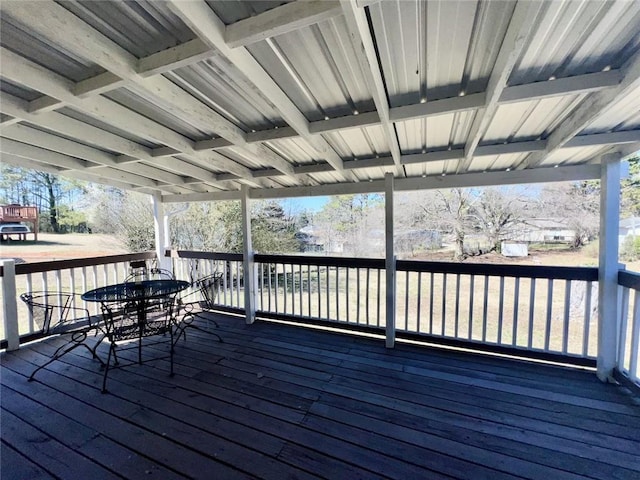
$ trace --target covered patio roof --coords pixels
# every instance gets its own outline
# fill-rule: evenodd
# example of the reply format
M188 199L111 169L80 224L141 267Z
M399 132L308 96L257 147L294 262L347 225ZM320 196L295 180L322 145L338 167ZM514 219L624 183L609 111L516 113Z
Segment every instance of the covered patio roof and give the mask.
M607 153L628 154L640 148L640 2L627 1L478 2L474 1L250 1L58 2L40 1L1 2L0 148L3 162L162 196L163 201L235 198L244 183L256 197L341 193L384 187L384 173L393 172L398 189L598 178L600 158Z

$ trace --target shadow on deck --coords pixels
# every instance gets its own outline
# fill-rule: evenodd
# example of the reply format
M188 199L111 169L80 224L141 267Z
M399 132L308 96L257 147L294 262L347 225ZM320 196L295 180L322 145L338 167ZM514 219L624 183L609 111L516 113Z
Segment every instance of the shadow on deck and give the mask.
M79 350L40 372L36 382L27 383L26 377L58 343L54 338L2 356L2 478L206 478L210 479L263 478L278 480L290 478L368 479L383 478L554 479L640 479L640 402L619 386L601 384L592 372L406 345L386 351L383 341L267 322L246 326L240 318L219 316L222 345L209 336L193 333L177 346L175 376L168 377L168 362L163 360L113 371L109 380L110 395L100 394L101 374L98 364Z

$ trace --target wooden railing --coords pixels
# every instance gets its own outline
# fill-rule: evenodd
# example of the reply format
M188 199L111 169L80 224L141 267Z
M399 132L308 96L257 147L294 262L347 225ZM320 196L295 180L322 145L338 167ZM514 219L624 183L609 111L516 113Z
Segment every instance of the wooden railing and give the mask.
M128 263L135 260L148 260L157 258L155 252L138 253L87 258L19 264L15 265L15 274L12 279L5 275L4 267L0 266L0 275L3 287L0 293L0 303L4 305L4 321L0 326L0 348L6 348L8 337L13 334L18 334L21 343L35 339L40 335L25 304L16 298L6 298L7 292L11 290L16 297L25 292L43 291L66 292L81 294L91 289L123 281L128 274ZM99 304L82 302L81 307L88 309L91 314L99 314ZM7 302L15 308L15 314L7 315Z
M7 222L19 222L25 220L34 220L38 218L38 214L37 207L32 206L6 205L4 206L0 206L0 220Z
M618 372L622 375L622 379L627 379L637 387L640 387L640 274L621 270L618 275L618 281L621 291L621 309L620 334L617 366L618 364Z
M407 261L396 261L396 327L398 337L424 340L458 346L470 346L487 350L560 360L593 366L597 355L596 326L598 268L497 265ZM257 274L256 308L258 316L382 333L386 326L385 303L385 262L381 259L372 259L256 254L255 258ZM207 273L213 270L224 272L227 284L219 292L218 301L222 309L242 311L244 304L241 255L189 252L173 252L174 267L177 271Z
M396 261L396 295L395 327L398 337L536 357L559 359L585 365L594 365L597 354L597 268L468 264L437 262ZM378 333L383 333L387 323L385 308L386 288L384 259L370 259L257 254L255 258L257 276L256 307L258 316ZM101 286L122 281L128 275L128 263L134 260L155 259L154 251L134 254L13 265L13 297L28 291L48 290L80 293ZM216 303L222 311L244 312L244 274L241 254L177 251L166 254L171 257L175 277L191 281L214 272L222 272ZM640 274L620 270L621 305L618 373L635 384L640 383ZM7 347L7 322L22 342L33 339L38 333L23 303L5 297L10 280L0 266L3 289L0 293L5 307L5 321L0 330L0 347ZM6 319L6 305L11 303L18 307L15 318ZM99 314L97 306L84 304L94 314Z

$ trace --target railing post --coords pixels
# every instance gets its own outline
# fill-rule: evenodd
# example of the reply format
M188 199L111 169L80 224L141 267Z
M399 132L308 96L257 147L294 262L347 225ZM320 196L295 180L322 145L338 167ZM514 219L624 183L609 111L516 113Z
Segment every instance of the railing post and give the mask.
M598 341L597 376L601 381L606 382L612 380L614 369L617 365L617 347L619 318L618 285L618 247L620 176L620 154L609 154L602 157L601 166L600 205L599 269L598 316Z
M2 261L3 268L2 285L3 307L3 319L5 334L7 341L7 351L17 350L19 347L19 327L17 309L17 295L15 273L15 261L12 259Z
M393 205L394 183L394 177L392 173L385 173L385 259L386 281L386 348L394 348L395 338L396 302L396 265L394 249L394 212Z
M160 194L154 194L152 197L155 238L155 247L158 266L163 269L172 271L172 264L171 259L165 256L166 247L169 241L165 236L164 221L164 205Z
M255 322L255 289L257 273L255 267L254 254L252 246L251 229L251 223L249 197L249 191L247 186L243 185L241 189L242 194L241 199L242 224L243 234L243 256L244 298L246 321L247 325Z

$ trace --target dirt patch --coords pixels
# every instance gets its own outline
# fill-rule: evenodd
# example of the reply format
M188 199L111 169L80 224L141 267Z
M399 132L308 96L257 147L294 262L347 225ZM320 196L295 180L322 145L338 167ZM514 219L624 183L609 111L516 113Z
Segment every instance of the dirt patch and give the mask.
M110 235L94 234L56 234L40 233L37 243L31 240L25 241L12 241L0 243L0 258L14 258L18 263L29 262L35 262L110 255L128 253L118 239Z

